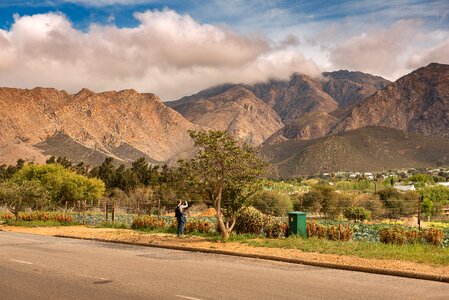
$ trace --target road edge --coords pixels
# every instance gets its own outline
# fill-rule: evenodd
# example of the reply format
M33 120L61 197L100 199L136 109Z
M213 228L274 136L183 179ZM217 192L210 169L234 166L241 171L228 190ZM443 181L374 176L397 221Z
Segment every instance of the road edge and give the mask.
M365 267L359 266L343 265L331 263L289 258L267 255L244 253L213 249L209 249L181 246L165 245L150 243L144 243L94 238L80 237L64 235L53 235L53 237L83 240L120 244L158 248L194 252L217 254L240 257L275 261L306 265L318 267L360 272L375 274L409 278L416 279L442 282L449 283L449 276L422 273L387 269Z

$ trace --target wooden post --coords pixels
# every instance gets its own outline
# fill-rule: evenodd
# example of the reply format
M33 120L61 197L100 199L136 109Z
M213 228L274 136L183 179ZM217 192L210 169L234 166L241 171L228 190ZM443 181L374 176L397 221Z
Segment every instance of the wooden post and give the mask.
M83 224L86 225L86 200L83 200Z
M78 220L78 222L80 222L81 216L81 207L80 200L78 200L77 203Z
M115 204L116 203L112 202L112 224L114 224L115 218Z
M421 204L423 196L419 196L418 201L418 221L417 219L418 225L418 229L421 230Z
M105 221L108 221L108 205L106 200L105 205Z

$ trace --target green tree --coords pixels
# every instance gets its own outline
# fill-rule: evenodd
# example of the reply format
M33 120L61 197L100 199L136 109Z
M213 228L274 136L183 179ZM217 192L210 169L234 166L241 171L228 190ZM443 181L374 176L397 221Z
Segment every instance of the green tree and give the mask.
M110 157L107 157L103 163L99 166L94 167L89 174L91 178L92 177L96 177L102 180L105 184L107 189L111 189L111 188L115 187L116 179L116 170L113 164L114 159Z
M150 182L149 175L149 166L145 159L146 158L140 158L132 162L132 166L131 169L136 175L139 180L139 183L147 186Z
M441 211L442 207L449 204L449 188L441 185L437 185L433 186L426 186L419 190L419 194L422 196L423 200L421 208L424 215L428 217L434 215L438 215Z
M65 169L62 165L56 164L48 164L46 165L26 165L14 175L13 180L19 184L24 184L30 181L36 181L40 183L43 188L47 191L52 201L53 205L65 205L66 208L68 203L73 203L77 201L83 201L84 208L87 200L94 201L103 195L105 190L105 185L101 180L94 178L89 178L78 174L72 171Z
M209 199L213 204L216 211L216 215L218 226L224 240L228 239L231 232L235 224L235 220L229 223L229 227L225 225L222 212L222 200L223 194L226 190L230 189L237 193L243 191L249 186L254 183L255 179L262 173L267 163L257 156L254 149L250 146L245 144L240 146L234 138L227 133L222 131L188 131L198 150L197 156L189 160L181 160L178 162L181 181L189 188L193 189L200 193L204 191L209 195Z
M38 208L46 205L48 201L49 197L49 193L42 185L39 181L35 180L27 180L19 183L11 179L0 184L0 204L5 205L15 216L16 220L19 220L19 213L27 208L31 208L36 207Z

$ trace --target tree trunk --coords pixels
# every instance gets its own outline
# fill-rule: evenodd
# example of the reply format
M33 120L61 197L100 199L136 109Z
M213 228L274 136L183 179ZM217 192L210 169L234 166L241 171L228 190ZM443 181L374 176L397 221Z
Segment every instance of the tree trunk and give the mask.
M67 208L68 204L66 200L65 202L64 215L64 219L66 219L67 212Z
M222 188L220 187L219 191L216 198L215 199L215 205L217 222L222 236L222 240L227 241L225 240L229 239L229 233L223 221L223 219L221 211L221 200Z

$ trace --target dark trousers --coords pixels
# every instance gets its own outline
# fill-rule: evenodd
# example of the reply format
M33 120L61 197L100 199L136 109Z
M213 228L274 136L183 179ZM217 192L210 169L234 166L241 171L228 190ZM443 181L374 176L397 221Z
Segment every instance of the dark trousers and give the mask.
M186 220L185 216L181 216L183 217L178 217L177 220L177 235L179 236L184 234L184 227Z

